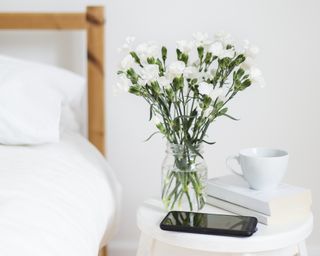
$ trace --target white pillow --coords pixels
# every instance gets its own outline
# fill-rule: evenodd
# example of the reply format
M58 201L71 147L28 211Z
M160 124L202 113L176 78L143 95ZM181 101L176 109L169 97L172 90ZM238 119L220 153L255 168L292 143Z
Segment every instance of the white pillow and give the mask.
M58 141L60 132L58 128L62 125L66 131L72 119L72 130L79 130L79 114L75 111L81 109L81 101L85 88L85 81L82 77L64 69L38 63L20 60L0 55L0 143L5 144L39 144ZM68 112L61 114L66 117L63 118L67 125L60 124L61 110Z

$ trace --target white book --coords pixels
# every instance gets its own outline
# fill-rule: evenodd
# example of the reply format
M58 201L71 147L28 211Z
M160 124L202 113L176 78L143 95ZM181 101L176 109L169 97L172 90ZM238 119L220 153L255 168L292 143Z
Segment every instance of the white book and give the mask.
M309 210L312 202L311 197L311 193L309 189L307 189L287 184L281 184L275 189L268 191L261 191L250 189L249 185L242 177L235 175L229 175L215 178L209 180L207 186L207 194L209 195L241 206L270 216L275 215L283 214L284 212L289 213L296 209Z
M283 225L289 223L295 222L303 219L307 217L310 213L310 209L297 209L288 214L285 211L281 214L274 216L270 216L250 209L219 199L214 197L208 196L207 197L207 203L211 205L236 214L246 216L252 216L257 218L260 223L267 225Z

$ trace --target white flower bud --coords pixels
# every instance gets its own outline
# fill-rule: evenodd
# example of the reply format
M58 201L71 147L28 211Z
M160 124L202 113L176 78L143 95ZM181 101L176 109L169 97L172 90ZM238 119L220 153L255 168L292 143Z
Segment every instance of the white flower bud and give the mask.
M219 32L214 35L215 40L219 41L225 46L229 44L233 44L233 40L230 34L223 31Z

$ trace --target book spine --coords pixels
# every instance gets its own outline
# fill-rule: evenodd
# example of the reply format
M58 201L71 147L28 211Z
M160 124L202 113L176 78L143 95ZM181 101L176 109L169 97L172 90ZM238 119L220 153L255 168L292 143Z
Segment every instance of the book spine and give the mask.
M215 197L234 204L240 205L244 207L258 212L269 216L271 215L271 210L269 205L265 202L258 200L254 198L243 195L239 193L233 192L215 185L211 185L210 182L207 186L207 194L210 196Z
M260 213L243 207L229 203L219 199L213 198L215 197L208 196L207 199L207 203L213 206L229 211L229 212L245 216L252 216L257 218L258 222L266 225L270 225L270 216L265 215Z

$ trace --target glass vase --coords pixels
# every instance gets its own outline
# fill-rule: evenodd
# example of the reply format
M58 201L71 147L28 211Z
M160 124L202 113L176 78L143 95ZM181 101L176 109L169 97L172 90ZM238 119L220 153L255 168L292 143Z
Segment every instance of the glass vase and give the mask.
M198 211L204 207L206 199L206 191L205 191L207 179L207 166L202 156L202 147L201 145L193 147L193 151L185 145L167 143L166 155L162 165L162 199L164 206L167 210L179 210Z

